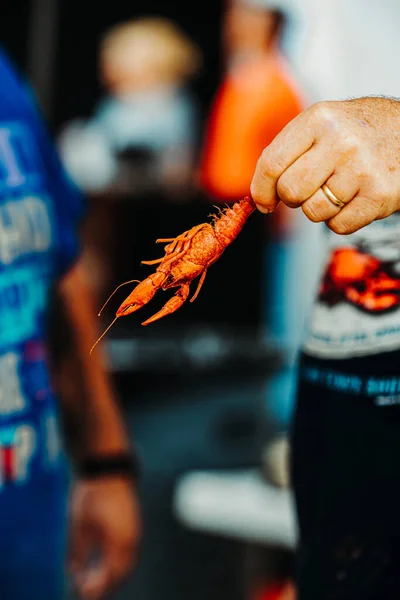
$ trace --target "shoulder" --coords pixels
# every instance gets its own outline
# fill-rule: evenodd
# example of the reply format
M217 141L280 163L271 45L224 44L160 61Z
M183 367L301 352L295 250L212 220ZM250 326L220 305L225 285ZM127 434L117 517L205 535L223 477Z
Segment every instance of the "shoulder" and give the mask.
M30 94L24 77L19 69L12 60L0 46L0 78L1 96L17 92L28 102Z
M31 126L37 122L39 113L38 104L35 94L25 78L23 74L4 50L0 48L0 119L5 120L10 120L25 121Z

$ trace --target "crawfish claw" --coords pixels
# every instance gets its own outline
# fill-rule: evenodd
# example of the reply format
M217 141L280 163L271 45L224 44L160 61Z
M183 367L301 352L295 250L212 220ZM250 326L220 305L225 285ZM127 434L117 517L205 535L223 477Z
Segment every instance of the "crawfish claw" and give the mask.
M165 273L157 272L151 275L137 285L133 291L120 306L116 312L117 317L126 316L138 310L150 302L156 293L161 287L167 276Z
M142 323L143 326L150 324L168 315L173 313L179 309L183 304L189 296L190 288L189 284L183 284L178 290L174 296L168 300L161 310L151 317Z

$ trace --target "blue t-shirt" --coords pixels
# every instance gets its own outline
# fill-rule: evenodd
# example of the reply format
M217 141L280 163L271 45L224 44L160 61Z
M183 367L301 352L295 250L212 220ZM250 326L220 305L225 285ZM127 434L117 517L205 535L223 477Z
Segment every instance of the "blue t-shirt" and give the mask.
M0 509L5 507L2 502L14 495L16 500L24 493L49 487L56 476L61 458L57 434L56 405L52 390L46 361L47 315L50 292L55 282L75 261L79 252L77 225L83 213L83 202L80 194L65 174L30 92L14 70L6 57L0 51L0 490Z

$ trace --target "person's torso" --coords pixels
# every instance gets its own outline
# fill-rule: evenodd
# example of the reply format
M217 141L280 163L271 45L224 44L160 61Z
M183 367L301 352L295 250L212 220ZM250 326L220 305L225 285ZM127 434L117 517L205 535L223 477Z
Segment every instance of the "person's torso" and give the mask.
M248 193L255 166L262 151L291 119L298 115L302 108L301 95L287 68L286 60L277 52L271 55L242 58L236 61L226 75L216 95L210 114L202 155L200 175L202 185L209 194L221 201L232 201L244 196Z
M104 100L99 108L94 120L104 133L114 151L122 151L128 148L137 146L147 148L153 151L162 151L173 145L191 143L194 135L194 131L196 126L191 98L183 90L172 88L159 88L146 93L137 93L124 99L119 99L110 97Z
M322 0L274 0L275 3L295 8L296 25L293 29L294 42L289 48L289 54L292 62L310 91L312 100L334 100L360 96L377 95L400 96L400 74L396 60L400 50L400 39L398 32L400 17L400 3L396 0Z
M56 225L55 206L43 160L40 144L35 135L35 129L31 120L24 91L0 56L0 83L2 90L0 97L0 493L8 483L16 487L44 478L54 470L59 454L55 400L52 392L46 357L46 321L49 296L57 274L56 247L59 242Z
M375 222L350 236L340 236L329 233L329 244L325 266L317 296L309 324L304 350L307 354L317 357L329 359L339 359L376 354L393 350L400 350L400 214L396 213L387 219Z

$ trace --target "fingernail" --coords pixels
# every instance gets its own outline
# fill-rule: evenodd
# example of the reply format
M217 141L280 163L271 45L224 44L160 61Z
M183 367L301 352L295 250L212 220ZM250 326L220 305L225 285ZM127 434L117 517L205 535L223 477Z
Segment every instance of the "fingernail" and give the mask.
M264 206L260 205L256 203L256 207L258 211L264 214L269 214L271 211L267 208Z

